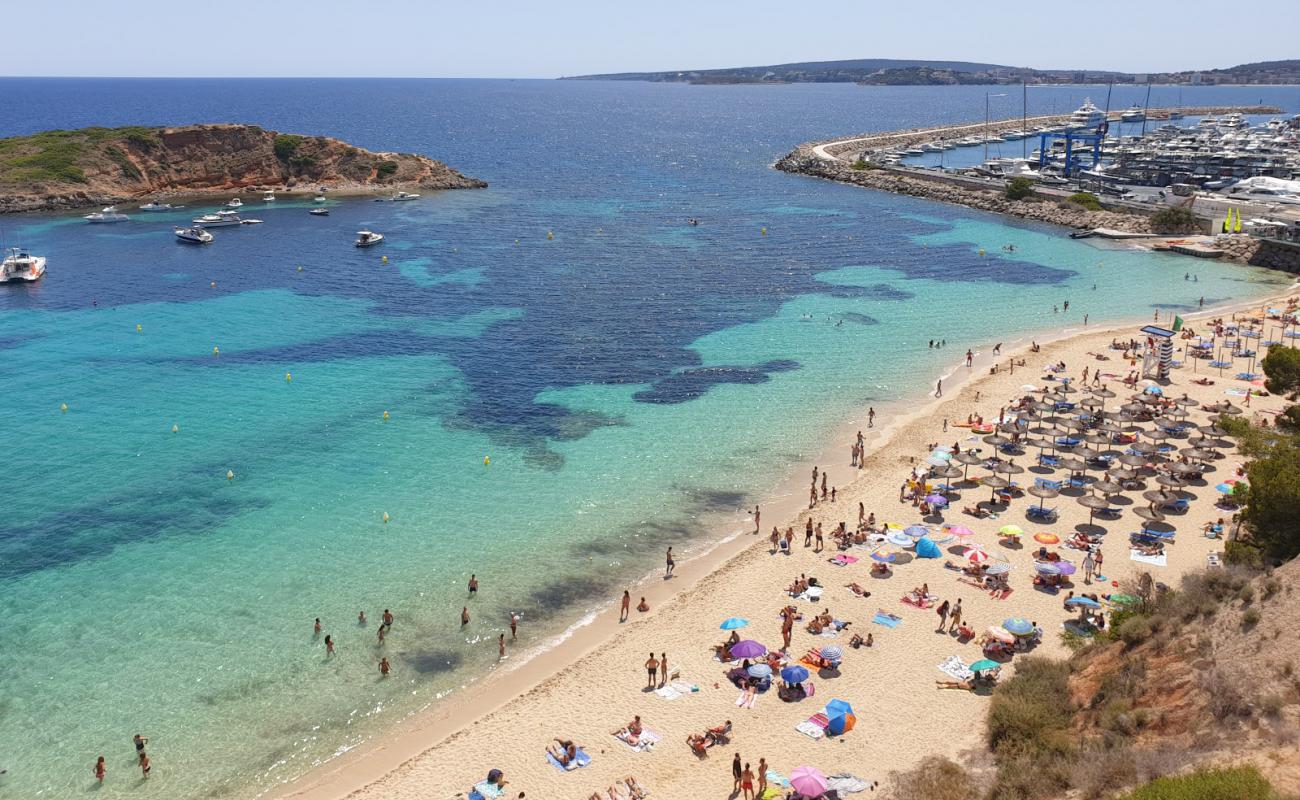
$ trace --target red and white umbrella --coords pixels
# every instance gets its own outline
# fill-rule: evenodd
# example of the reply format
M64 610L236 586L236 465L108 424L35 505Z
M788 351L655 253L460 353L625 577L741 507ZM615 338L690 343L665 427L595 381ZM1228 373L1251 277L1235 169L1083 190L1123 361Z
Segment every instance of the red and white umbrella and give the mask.
M989 560L990 556L986 551L979 547L970 547L965 550L964 554L968 561L975 564L983 563Z

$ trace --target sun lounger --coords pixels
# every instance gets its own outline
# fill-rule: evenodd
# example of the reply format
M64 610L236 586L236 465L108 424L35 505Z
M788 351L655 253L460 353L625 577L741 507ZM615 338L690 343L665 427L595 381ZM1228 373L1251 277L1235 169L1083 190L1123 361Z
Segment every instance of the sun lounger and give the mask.
M1211 553L1207 555L1207 567L1212 568L1222 568L1223 564L1219 553Z
M585 767L591 762L591 757L581 748L577 748L575 759L567 767L561 764L559 760L555 758L553 754L547 752L547 759L553 766L562 771L572 771L578 768Z
M1030 506L1026 512L1027 516L1031 518L1043 520L1049 522L1057 520L1058 510L1056 507L1049 508L1037 506Z

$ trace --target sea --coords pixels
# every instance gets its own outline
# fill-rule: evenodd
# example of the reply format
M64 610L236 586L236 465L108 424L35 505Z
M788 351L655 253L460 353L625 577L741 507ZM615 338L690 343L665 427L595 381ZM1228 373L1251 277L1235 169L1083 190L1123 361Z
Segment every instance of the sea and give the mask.
M171 228L217 206L213 199L157 215L124 204L127 224L87 225L80 212L0 217L0 239L50 259L42 282L0 290L0 473L0 770L0 797L70 798L94 789L91 765L104 754L110 776L96 796L144 798L256 797L536 652L661 563L666 546L686 555L752 524L746 512L870 405L884 416L926 393L971 350L1098 325L1247 301L1280 290L1288 277L1262 270L1070 240L1065 230L774 171L772 162L804 140L984 118L987 87L726 86L527 80L254 80L0 79L3 137L56 128L233 121L341 139L369 149L423 153L491 183L488 189L429 193L410 203L330 197L328 218L308 215L311 199L241 197L256 225L217 229L206 247L177 242ZM1296 87L1156 87L1151 105L1269 103L1300 112ZM1105 86L1030 89L1028 114L1068 112ZM522 615L519 639L499 666L496 641L513 611ZM133 733L148 735L154 774L144 782L134 766ZM1019 92L990 100L994 118L1021 115ZM1111 108L1143 102L1145 89L1115 89ZM360 229L386 234L377 248L352 247ZM383 646L375 630L386 608L397 618ZM471 573L481 591L465 599Z

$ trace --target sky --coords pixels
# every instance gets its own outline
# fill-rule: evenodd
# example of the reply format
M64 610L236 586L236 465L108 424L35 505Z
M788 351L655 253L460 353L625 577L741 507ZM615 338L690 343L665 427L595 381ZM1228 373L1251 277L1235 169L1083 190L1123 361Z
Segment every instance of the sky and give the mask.
M1093 0L1087 3L1056 3L986 4L968 0L803 2L796 0L550 0L233 0L179 5L140 0L4 0L6 39L20 43L0 67L3 75L139 76L476 77L548 78L591 73L713 68L852 58L896 58L976 61L1047 69L1082 68L1148 72L1225 67L1248 62L1300 57L1298 0L1254 0L1245 6L1214 0ZM1222 36L1214 30L1215 19L1234 23ZM1238 11L1246 16L1245 26L1235 26Z

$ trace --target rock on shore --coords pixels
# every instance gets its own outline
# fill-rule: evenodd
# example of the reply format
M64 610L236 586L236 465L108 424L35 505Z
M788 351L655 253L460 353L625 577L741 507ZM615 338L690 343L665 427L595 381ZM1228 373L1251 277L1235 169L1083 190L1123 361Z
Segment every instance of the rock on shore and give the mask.
M138 198L232 193L242 190L312 191L320 187L339 192L393 191L400 188L449 189L486 187L486 182L465 176L445 164L420 155L368 151L328 137L287 134L250 125L206 124L175 127L88 128L74 131L50 131L30 136L0 139L0 212L78 207L123 202Z

